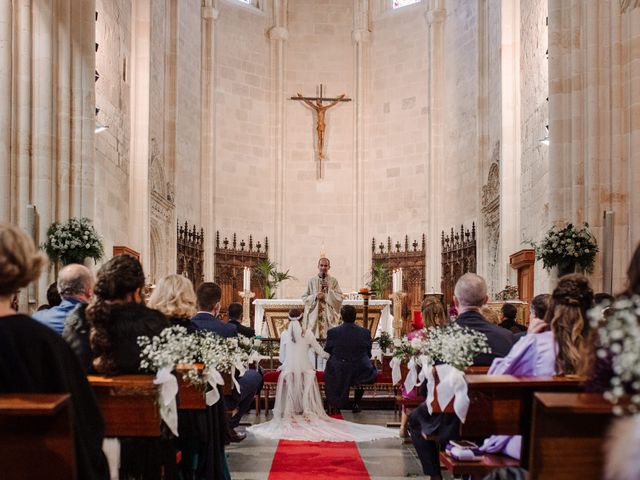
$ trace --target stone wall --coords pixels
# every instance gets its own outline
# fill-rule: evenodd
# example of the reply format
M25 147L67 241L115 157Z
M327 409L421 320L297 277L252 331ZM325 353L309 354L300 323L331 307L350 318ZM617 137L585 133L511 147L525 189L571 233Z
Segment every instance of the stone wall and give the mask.
M234 232L246 240L251 233L255 238L272 237L273 210L273 175L270 163L270 108L271 78L269 45L266 33L271 23L269 12L229 0L220 2L220 16L216 22L217 34L215 93L216 195L215 203L216 227L222 235L230 237Z
M373 18L370 57L365 141L366 147L366 206L365 243L373 237L386 243L387 236L391 236L394 243L399 239L404 244L404 236L419 240L422 234L427 232L427 203L428 185L426 167L428 151L428 32L424 4L420 3L394 11L388 10ZM368 270L371 254L367 248L367 262L365 266Z
M96 55L96 68L101 78L95 83L96 95L96 107L101 109L96 118L96 123L110 127L95 136L95 172L97 180L95 194L95 227L104 236L106 258L110 257L114 245L129 245L128 218L129 186L129 155L131 128L130 103L130 72L128 68L131 57L131 0L110 1L98 0L95 5L98 16L96 23L96 42L100 45Z

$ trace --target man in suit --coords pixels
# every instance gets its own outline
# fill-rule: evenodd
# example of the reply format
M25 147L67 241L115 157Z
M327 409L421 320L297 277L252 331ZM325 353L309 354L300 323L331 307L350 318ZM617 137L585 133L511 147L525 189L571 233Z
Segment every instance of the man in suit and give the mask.
M81 304L88 304L93 296L93 273L83 265L77 264L71 264L62 268L58 274L57 285L57 289L62 299L60 304L48 309L35 312L31 317L50 328L60 335L62 335L66 318L67 318L71 311Z
M343 324L328 330L326 343L324 350L331 355L325 367L325 389L328 403L332 407L338 409L344 407L348 402L350 386L374 383L378 372L371 362L372 341L370 331L355 324L356 314L355 306L343 305L340 311ZM363 388L356 388L354 397L353 412L357 414L361 409L359 405L364 393Z
M220 287L212 282L204 282L198 288L196 293L198 313L191 320L196 329L209 331L226 338L237 337L238 333L236 326L221 320L218 316L221 308L221 299L222 293ZM225 397L225 405L228 410L233 410L233 414L229 422L231 441L239 442L246 437L245 433L236 432L235 428L239 425L241 418L248 412L257 393L262 387L262 375L256 370L247 369L243 375L237 378L240 389L240 393L234 389L232 395Z
M476 330L486 335L491 352L479 354L474 360L474 365L490 365L494 358L503 357L508 353L514 342L514 336L510 331L489 322L479 313L479 309L488 301L486 281L481 277L472 273L467 273L460 278L456 284L454 291L454 303L458 313L456 322L461 326ZM434 480L441 480L441 476L438 452L438 444L434 441L426 440L428 435L437 434L442 449L449 441L458 437L459 427L459 420L455 415L445 414L430 414L424 402L410 414L409 419L410 434L423 468L424 473Z
M241 321L243 313L243 308L242 304L238 303L231 303L228 307L228 322L226 323L236 326L238 334L247 337L251 338L255 337L255 330L247 326L242 325Z

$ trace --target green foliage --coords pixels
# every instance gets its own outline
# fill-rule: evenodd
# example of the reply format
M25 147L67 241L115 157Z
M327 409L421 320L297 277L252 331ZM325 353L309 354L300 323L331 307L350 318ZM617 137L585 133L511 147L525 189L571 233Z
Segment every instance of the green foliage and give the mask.
M389 333L383 331L377 339L378 344L380 348L383 353L387 351L393 344L393 340Z
M289 274L289 270L282 272L277 269L277 264L267 259L265 259L258 262L253 269L254 275L263 291L265 298L270 299L274 298L278 287L280 283L286 280L291 279L295 280L295 277Z
M383 298L384 292L386 287L389 280L389 273L385 266L383 260L375 260L372 265L370 274L371 278L367 285L370 289L370 290L374 292L378 298Z
M52 262L60 261L65 265L73 263L83 263L85 258L90 258L97 262L102 258L104 252L102 239L93 226L90 219L86 218L71 218L68 222L64 223L53 222L47 231L47 238L42 247Z

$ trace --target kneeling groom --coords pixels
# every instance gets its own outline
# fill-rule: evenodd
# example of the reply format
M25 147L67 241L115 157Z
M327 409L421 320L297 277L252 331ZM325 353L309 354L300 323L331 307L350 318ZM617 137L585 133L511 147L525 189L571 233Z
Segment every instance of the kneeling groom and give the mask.
M343 408L348 404L350 386L375 383L377 372L370 359L371 355L372 341L370 331L355 324L356 314L355 306L343 305L340 312L343 324L328 330L326 342L324 350L331 355L325 367L325 387L326 395L329 406L338 409ZM364 394L363 388L356 388L354 398L353 413L361 411L359 404Z

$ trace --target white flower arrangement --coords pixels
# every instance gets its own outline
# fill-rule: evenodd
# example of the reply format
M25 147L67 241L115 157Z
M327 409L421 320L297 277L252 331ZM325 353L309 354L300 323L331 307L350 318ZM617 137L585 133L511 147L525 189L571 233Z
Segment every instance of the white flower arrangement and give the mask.
M423 356L427 357L432 365L438 363L447 364L461 370L473 364L474 357L481 353L490 353L490 349L485 335L477 331L453 323L445 326L425 328L419 334L409 340L405 337L398 342L394 341L394 356L404 362L408 362L413 358L418 366L422 363L420 357Z
M254 340L244 337L224 338L211 332L201 331L191 335L184 327L174 326L165 329L157 336L151 338L144 336L138 337L138 344L141 348L141 357L140 368L147 371L156 372L164 368L172 370L178 365L193 365L197 363L204 363L204 376L199 372L197 368L181 369L182 374L195 384L207 382L207 373L214 371L221 373L231 373L237 370L244 372L250 362L257 354L254 349Z
M167 368L172 370L179 364L189 364L193 362L193 353L197 347L197 339L192 335L188 334L186 328L179 326L174 326L165 329L157 336L150 338L146 336L138 337L138 344L141 348L140 357L141 357L140 368L147 371L156 372L163 368Z
M428 333L426 353L440 363L451 365L459 370L463 370L467 367L473 365L474 358L481 353L491 353L486 335L475 330L454 323L443 327L434 327L429 329Z
M91 222L88 218L71 218L68 222L64 223L53 222L47 230L47 238L42 247L45 251L52 262L57 262L59 259L63 264L78 263L83 263L85 258L90 258L96 261L101 259L104 252L102 239L93 226Z
M570 224L563 228L552 227L548 232L540 244L531 243L535 248L537 260L542 260L545 269L550 270L552 267L560 265L564 262L572 261L582 269L588 272L592 272L598 248L594 237L589 230L589 226L586 222L582 228L577 228Z
M596 354L600 359L606 359L610 357L613 376L610 381L611 388L604 393L604 397L614 405L613 410L615 414L621 415L627 411L634 414L640 412L640 296L635 296L630 299L626 298L618 300L609 307L603 306L597 306L589 312L590 321L592 328L597 329L599 340L599 347ZM630 393L630 403L625 409L618 404L621 398Z

